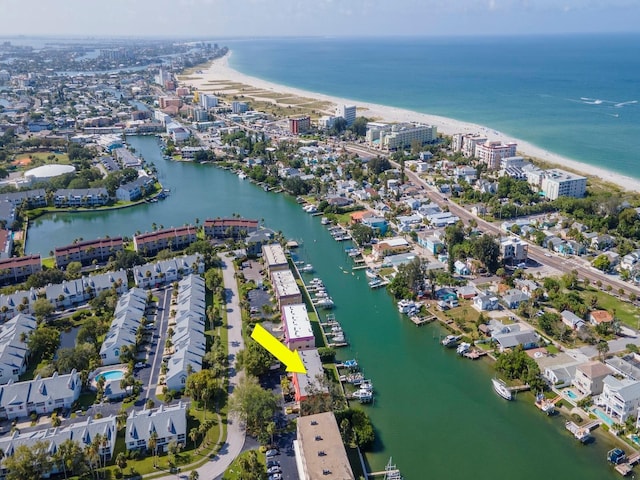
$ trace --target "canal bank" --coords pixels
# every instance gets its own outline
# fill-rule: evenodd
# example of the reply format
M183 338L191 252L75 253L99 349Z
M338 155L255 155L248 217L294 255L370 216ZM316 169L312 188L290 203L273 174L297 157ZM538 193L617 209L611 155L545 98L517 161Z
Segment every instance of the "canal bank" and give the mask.
M375 451L366 455L372 470L382 470L390 455L407 479L435 478L492 480L498 478L538 479L542 475L551 478L609 479L619 478L606 463L605 456L609 446L599 440L584 447L565 431L563 418L546 416L535 408L531 396L523 395L514 402L507 402L496 396L491 387L492 367L488 362L471 362L442 347L437 340L443 332L438 324L416 327L399 313L384 289L370 290L364 271L351 272L352 261L345 252L346 243L335 242L318 218L304 213L293 197L270 193L214 166L163 160L155 137L131 137L128 142L157 168L160 182L173 193L163 202L141 205L135 209L70 215L45 215L31 222L27 252L47 254L53 247L68 244L76 237L91 238L121 235L131 236L137 231L150 231L153 223L167 227L236 213L249 218L263 219L266 225L301 243L298 255L316 267L316 276L322 278L336 305L334 312L350 342L350 347L339 351L339 359L356 358L376 387L375 405L362 407L370 414L378 435Z

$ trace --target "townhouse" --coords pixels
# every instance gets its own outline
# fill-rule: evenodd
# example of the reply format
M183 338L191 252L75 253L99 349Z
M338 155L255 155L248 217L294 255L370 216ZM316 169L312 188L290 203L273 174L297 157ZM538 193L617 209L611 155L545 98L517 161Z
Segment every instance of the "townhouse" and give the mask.
M149 448L149 440L154 432L157 436L156 443L158 452L166 452L170 442L175 440L179 444L186 444L187 414L187 403L180 402L170 406L161 406L156 409L145 409L140 411L132 410L127 418L125 436L126 450L145 450Z
M184 227L171 228L160 230L153 232L136 235L134 237L134 247L136 251L145 255L151 256L164 249L179 250L185 248L197 240L197 229L192 226L182 226Z
M146 264L141 266L135 266L133 269L134 280L136 287L143 288L147 288L156 287L179 280L185 276L195 273L201 274L204 273L204 257L199 254L193 254Z
M120 186L116 190L115 195L117 200L128 201L135 201L152 191L155 184L155 178L148 176L141 176L136 179Z
M29 276L42 270L41 259L40 254L35 255L29 255L20 257L16 257L4 259L0 259L0 284L7 285L25 281Z
M101 187L99 188L75 189L60 189L55 192L54 197L54 205L57 207L89 207L102 206L107 204L109 200L109 196L106 188Z
M57 309L70 307L85 302L98 295L103 291L108 290L113 288L119 294L127 293L128 287L127 275L125 270L119 270L119 271L84 277L78 279L66 281L66 280L59 284L50 284L45 287L45 298Z
M204 224L204 231L206 236L212 238L234 238L245 237L249 234L256 232L259 226L258 220L234 218L223 218L221 219L207 219Z
M0 327L0 385L5 384L11 381L15 382L26 369L29 351L26 342L23 341L23 337L28 335L38 326L35 318L19 313Z
M119 252L124 250L123 237L107 237L109 238L82 241L61 247L55 248L54 253L56 264L59 268L64 269L70 262L79 262L85 265L89 265L95 260L99 262L105 262L116 255Z
M136 345L136 333L141 324L141 320L144 315L146 306L146 292L138 288L134 288L119 299L114 312L114 317L109 330L106 335L100 350L100 355L103 365L111 365L120 363L120 356L123 347L132 347Z

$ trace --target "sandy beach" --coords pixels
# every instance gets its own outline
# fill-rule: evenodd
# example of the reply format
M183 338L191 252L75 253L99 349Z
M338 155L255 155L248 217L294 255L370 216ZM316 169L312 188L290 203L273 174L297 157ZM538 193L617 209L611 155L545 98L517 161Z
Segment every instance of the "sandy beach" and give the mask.
M230 83L240 83L260 89L301 97L311 98L337 105L343 104L356 105L358 109L358 115L389 122L419 122L437 126L439 132L448 135L459 133L480 133L491 140L514 141L518 143L518 152L523 155L536 158L558 166L567 168L588 176L598 177L605 181L613 183L627 190L640 191L640 180L626 176L555 154L537 146L486 127L449 118L392 107L331 96L277 84L244 74L229 67L230 52L227 56L213 61L209 68L180 81L181 84L188 85L200 90L210 91L215 88L210 82L228 81ZM228 89L224 93L232 93Z

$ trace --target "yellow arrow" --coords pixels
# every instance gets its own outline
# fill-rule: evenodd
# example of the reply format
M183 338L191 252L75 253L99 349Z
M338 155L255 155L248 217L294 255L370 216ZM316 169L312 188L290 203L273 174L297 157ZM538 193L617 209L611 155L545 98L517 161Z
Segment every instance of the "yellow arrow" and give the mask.
M291 351L270 333L259 324L257 324L252 332L251 337L280 361L286 365L287 367L286 371L291 372L306 374L306 369L297 350Z

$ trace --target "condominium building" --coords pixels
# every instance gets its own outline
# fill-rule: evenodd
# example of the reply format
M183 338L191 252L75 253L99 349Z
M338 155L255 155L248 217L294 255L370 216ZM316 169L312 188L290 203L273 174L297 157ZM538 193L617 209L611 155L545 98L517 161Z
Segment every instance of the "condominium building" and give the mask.
M141 266L135 266L133 269L134 280L136 287L145 288L149 288L156 287L173 282L193 273L204 274L204 259L202 255L197 254L185 255L169 259L146 264Z
M4 259L0 259L0 284L6 285L24 281L31 275L42 270L41 259L39 254L37 255L29 255L20 257L16 257Z
M60 189L55 192L54 197L54 205L57 207L92 207L105 205L109 200L109 196L106 188L101 187L99 188L75 189Z
M452 150L455 152L462 152L465 157L469 158L475 156L475 149L476 145L484 143L487 141L487 137L477 134L467 134L460 133L452 135Z
M485 163L490 170L498 169L500 166L501 159L507 157L514 157L516 154L517 143L512 142L505 144L500 141L487 141L484 143L480 143L475 146L475 156L479 162Z
M422 145L434 142L437 138L437 126L418 124L396 124L387 129L380 131L379 147L386 150L395 150L410 147L415 143Z
M54 252L57 268L65 268L70 262L79 262L86 266L95 260L99 262L104 262L115 256L118 252L123 251L124 247L122 237L108 238L78 242L70 245L55 248Z
M113 289L119 294L125 293L128 289L128 283L126 271L122 269L118 271L83 277L78 279L66 280L58 284L50 284L45 287L45 298L57 309L70 307L77 304L84 303L97 296L102 292L108 290Z
M563 196L581 198L586 194L587 179L586 177L578 175L559 169L546 170L541 181L541 189L547 199L553 200Z
M285 342L290 350L302 350L315 348L315 339L305 304L293 304L282 307L282 315L285 337Z
M237 101L233 101L231 107L232 105L232 113L235 114L240 114L244 113L249 110L248 109L248 104L244 102Z
M274 271L271 276L276 299L280 309L286 305L297 304L302 303L302 295L294 276L290 270Z
M305 133L311 129L311 121L309 116L301 116L303 117L289 118L289 129L291 133L295 135Z
M134 237L134 247L136 251L148 255L155 255L159 250L168 249L179 250L185 248L197 240L197 229L191 226L184 226L182 227L172 228L160 230L153 232L136 235Z
M272 276L274 271L289 270L288 262L283 247L277 243L271 243L273 244L263 245L262 250L262 254L265 266L268 271L270 276Z
M346 122L347 126L351 126L355 121L356 117L357 109L355 105L339 105L336 110L336 116L343 118Z
M236 238L246 236L251 233L256 232L259 224L258 220L235 218L223 218L221 219L207 219L204 224L204 232L207 237L220 238Z
M178 108L182 107L182 101L180 98L163 96L159 98L159 103L160 109L165 109L170 106L174 106Z
M328 388L319 381L324 375L324 371L318 351L315 349L303 350L298 352L307 372L305 373L294 373L293 376L294 395L295 401L300 402L306 400L310 395L324 394L328 394Z
M170 442L174 441L180 444L186 444L187 416L187 403L180 402L170 406L161 406L156 409L145 409L140 411L132 410L127 419L126 426L125 440L127 450L145 450L149 448L149 441L153 433L157 434L156 445L159 452L166 452Z
M199 96L200 100L200 104L204 109L208 109L213 108L218 106L218 99L216 96L208 94L200 93Z

